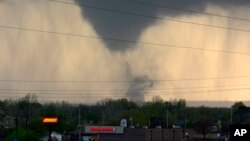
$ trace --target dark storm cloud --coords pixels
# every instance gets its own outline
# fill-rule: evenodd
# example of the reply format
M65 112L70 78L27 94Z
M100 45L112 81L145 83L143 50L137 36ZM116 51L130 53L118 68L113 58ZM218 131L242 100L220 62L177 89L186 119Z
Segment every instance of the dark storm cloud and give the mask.
M175 18L182 15L197 14L197 13L178 10L171 9L167 9L162 7L145 5L138 3L132 3L127 1L133 1L147 3L155 5L159 5L163 6L202 12L204 11L208 3L217 5L226 9L231 6L244 6L249 5L250 2L247 0L153 0L155 1L149 0L94 0L75 0L79 5L86 5L95 7L135 13L152 16L159 17L159 15L164 16L174 17ZM91 8L87 8L82 6L82 13L84 18L90 21L96 31L100 37L105 37L136 41L144 30L151 25L153 25L158 19L144 17L142 16L137 16L122 14L118 12L113 12ZM104 40L106 47L112 51L120 51L122 52L134 47L134 44L116 42Z
M155 20L148 18L141 17L123 14L116 13L88 8L82 8L83 17L90 21L98 35L102 37L106 37L122 39L129 40L137 40L141 33L144 29L145 28L151 25L155 22ZM139 7L136 5L121 1L91 0L76 0L76 2L82 5L88 5L105 8L108 9L112 9L122 11L128 11L138 13L142 13L150 15L154 15L158 13L158 9L154 8L148 8L148 11L145 10L145 7ZM133 44L116 42L110 41L103 41L106 43L106 47L112 51L124 51L128 49L129 48L134 46Z

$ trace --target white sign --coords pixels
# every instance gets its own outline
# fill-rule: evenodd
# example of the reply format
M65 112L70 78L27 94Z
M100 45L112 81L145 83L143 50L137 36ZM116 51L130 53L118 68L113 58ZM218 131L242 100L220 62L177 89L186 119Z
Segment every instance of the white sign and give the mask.
M120 122L120 126L125 127L127 127L127 120L126 119L122 119Z

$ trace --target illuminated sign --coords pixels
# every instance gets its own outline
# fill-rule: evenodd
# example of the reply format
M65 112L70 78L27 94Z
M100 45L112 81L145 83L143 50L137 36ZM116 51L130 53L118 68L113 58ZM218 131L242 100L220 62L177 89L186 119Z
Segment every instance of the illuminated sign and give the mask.
M116 134L123 134L124 132L124 127L118 126L85 126L85 133L101 133Z
M42 122L46 124L49 124L58 123L58 118L56 117L43 117Z
M91 128L90 129L90 130L96 132L94 131L101 132L103 131L106 132L104 131L109 132L115 132L116 128L111 128L105 127L107 128L103 127L98 128L100 127L93 127Z

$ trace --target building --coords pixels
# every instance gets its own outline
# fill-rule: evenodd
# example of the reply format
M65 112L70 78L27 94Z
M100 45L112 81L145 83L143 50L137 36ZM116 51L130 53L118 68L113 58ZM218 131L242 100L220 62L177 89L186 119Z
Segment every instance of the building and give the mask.
M186 141L184 140L189 141L195 133L193 130L189 129L153 129L133 128L126 128L119 126L86 126L81 130L76 131L66 134L65 139L65 141L79 141L79 137L81 136L82 140L92 139L96 141Z

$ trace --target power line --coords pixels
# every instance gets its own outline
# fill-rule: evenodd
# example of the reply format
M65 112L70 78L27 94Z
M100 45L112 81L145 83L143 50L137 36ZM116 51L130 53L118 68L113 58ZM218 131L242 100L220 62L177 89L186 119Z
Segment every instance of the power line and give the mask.
M59 89L0 89L0 91L6 91L23 92L27 92L31 93L38 92L64 92L62 93L69 92L102 92L125 92L129 90L127 89L111 89L113 90L107 89L96 89L92 90L88 89L65 89L67 90ZM165 89L167 88L161 89L147 89L149 88L133 90L134 91L154 91L171 90L175 90L192 89L199 89L216 88L234 87L245 86L250 86L250 84L239 84L235 85L219 85L207 86L189 87L176 87Z
M172 21L176 22L189 24L194 25L204 26L208 27L224 29L229 30L233 30L242 32L246 32L249 33L250 31L248 30L241 29L228 27L213 25L199 23L186 21L176 19L166 18L154 16L146 15L138 13L123 11L111 9L98 7L82 4L80 4L68 2L57 0L48 0L52 2L67 4L70 5L75 5L91 9L94 9L103 11L107 11L109 12L122 14L136 16L144 17L148 18L161 20Z
M188 49L194 50L205 51L221 53L237 54L246 55L250 55L250 53L243 52L239 52L224 50L215 50L211 49L197 48L187 46L183 46L167 44L154 43L148 42L144 42L131 40L117 39L119 38L102 37L94 36L78 34L67 33L51 31L35 29L26 28L22 27L16 27L10 26L0 25L0 28L10 29L17 30L30 31L35 32L46 33L50 34L61 35L77 37L89 38L101 40L107 40L111 41L122 42L134 44L141 44L148 45L161 46L173 48Z
M90 97L95 98L124 98L139 97L144 97L159 96L157 95L136 95L132 96L122 95L124 96L118 95L99 95L97 96L37 96L38 100L40 98L44 99L55 98L55 99L62 98L72 99L87 98L92 98ZM8 93L4 93L4 94L8 94L6 95L2 95L3 93L2 92L0 95L0 98L5 97L11 98L14 96L10 96L10 94ZM14 98L18 98L16 97L22 98L23 96L23 94L20 95L20 93L16 93L14 97ZM172 93L171 95L173 95Z
M72 99L89 98L104 98L102 97L111 98L128 98L145 97L149 97L167 95L192 95L202 93L208 93L215 92L215 93L219 92L232 91L245 90L249 90L250 88L242 88L238 89L225 89L217 90L199 91L188 91L180 93L181 92L171 93L163 93L147 94L129 93L122 95L112 94L114 95L90 95L74 96L70 95L66 96L58 95L61 93L53 93L53 94L57 94L57 96L38 96L37 98L40 99L56 99L61 98ZM2 93L1 91L0 96L1 97L6 97L11 98L13 97L9 95L11 94L15 95L15 97L16 99L18 95L20 98L24 96L19 94L28 94L26 93L10 93L6 92ZM8 94L6 95L1 95L3 94ZM51 95L51 93L49 93L50 95Z
M80 101L80 98L85 98L87 97L77 96L73 97L63 96L57 97L59 96L41 96L43 97L40 96L36 98L39 99L56 99L60 98L65 99L79 99ZM6 95L2 96L1 94L0 98L14 98L10 96L8 95ZM114 96L117 98L129 98L129 96ZM18 96L13 97L15 98L22 98L22 95ZM109 96L111 97L106 97L108 98L115 97L113 96ZM91 98L91 96L90 96L86 98ZM103 98L103 97L98 96L98 97ZM137 96L140 97L142 96ZM95 99L97 98L96 96Z
M139 4L149 6L157 7L165 9L169 9L178 11L182 11L190 13L199 14L211 16L226 18L231 19L243 21L245 21L249 22L250 20L250 19L247 19L235 17L228 16L216 14L213 13L203 12L192 10L184 9L173 7L168 6L164 5L150 3L146 2L142 2L133 0L121 0L119 1L123 1L131 3Z
M0 79L0 82L4 82L21 83L134 83L151 82L163 82L180 81L194 81L209 80L224 79L228 79L245 78L249 78L250 76L229 76L227 77L220 77L196 78L178 79L161 79L143 80L138 80L134 81L126 80L100 80L80 81L65 81L59 80L55 81L51 80L14 80Z
M150 94L140 94L133 92L126 93L124 94L130 97L137 96L149 96L166 95L180 95L191 94L208 93L215 92L215 93L219 92L223 92L245 90L250 90L250 88L248 87L244 88L240 88L222 89L207 90L191 91L175 91L169 92L150 92ZM74 97L76 96L72 94L83 95L78 97L109 97L113 97L114 95L114 97L118 96L119 97L123 97L123 95L118 95L121 93L114 93L111 95L103 95L106 94L111 94L109 93L63 93L53 92L55 93L47 92L46 92L35 93L37 94L57 94L59 97L63 95L61 94L68 94L69 97ZM7 94L12 95L21 94L26 94L28 93L14 92L0 92L0 94ZM90 95L93 94L95 95Z

